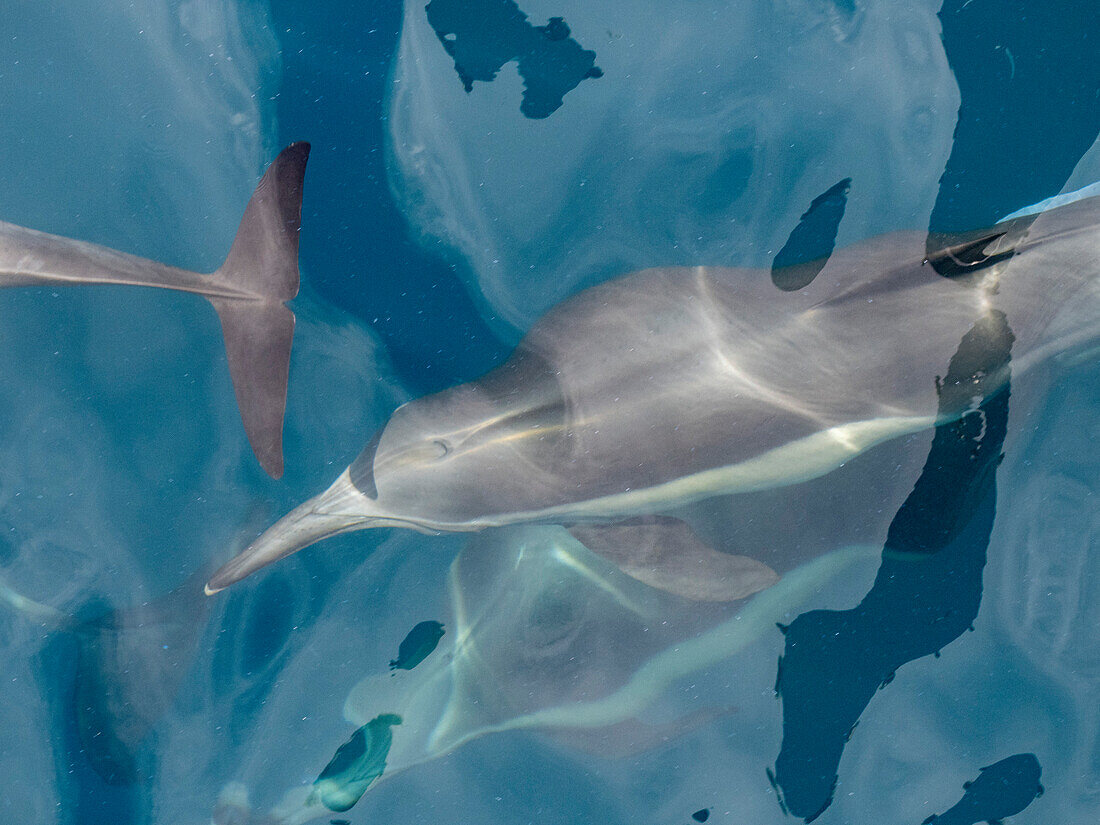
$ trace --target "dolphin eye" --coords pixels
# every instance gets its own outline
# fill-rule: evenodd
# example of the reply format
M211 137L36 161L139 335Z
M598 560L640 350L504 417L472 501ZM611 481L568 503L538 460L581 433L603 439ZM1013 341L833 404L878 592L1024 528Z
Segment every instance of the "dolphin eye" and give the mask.
M438 450L437 458L442 459L451 451L451 447L447 441L440 439L436 439L432 442Z

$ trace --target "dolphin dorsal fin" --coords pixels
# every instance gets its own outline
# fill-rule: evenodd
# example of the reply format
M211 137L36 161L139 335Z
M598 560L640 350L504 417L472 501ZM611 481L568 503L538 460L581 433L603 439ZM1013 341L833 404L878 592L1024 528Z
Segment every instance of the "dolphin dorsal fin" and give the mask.
M1015 246L1025 236L1003 226L999 226L979 232L954 236L942 235L929 235L927 261L938 274L953 280L971 280L995 264L1010 259L1016 252Z

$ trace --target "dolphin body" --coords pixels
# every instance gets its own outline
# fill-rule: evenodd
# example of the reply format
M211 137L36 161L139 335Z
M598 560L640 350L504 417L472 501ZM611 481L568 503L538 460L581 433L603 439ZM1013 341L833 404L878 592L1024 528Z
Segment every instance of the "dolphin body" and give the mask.
M834 252L818 275L797 291L778 290L768 270L699 267L648 269L589 288L556 306L533 326L507 362L477 380L404 404L330 488L293 510L215 574L205 589L211 594L324 537L356 529L397 525L426 532L469 531L517 523L554 523L607 532L610 545L626 520L661 512L715 495L765 490L820 477L877 444L958 417L979 402L977 392L950 392L958 409L940 410L941 378L965 334L1011 327L1013 376L1067 349L1094 344L1100 337L1100 198L1090 198L1031 217L1005 221L985 231L956 236L936 261L925 258L925 234L894 232ZM673 538L668 554L650 553L652 567L672 563L683 541ZM982 377L981 392L995 392L1008 375ZM657 521L655 543L661 543L665 527Z
M283 303L295 297L299 289L298 246L303 178L310 145L301 141L285 148L267 169L248 204L228 256L222 266L208 275L178 268L89 243L0 222L0 287L116 284L157 287L200 294L212 303L221 321L231 376L246 433L260 464L275 479L283 475L282 432L295 315Z

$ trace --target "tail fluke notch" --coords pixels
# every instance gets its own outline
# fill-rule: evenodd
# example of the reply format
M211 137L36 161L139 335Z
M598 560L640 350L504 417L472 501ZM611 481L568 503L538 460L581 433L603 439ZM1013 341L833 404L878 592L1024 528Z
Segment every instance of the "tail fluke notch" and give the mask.
M301 141L285 148L267 169L246 208L235 239L224 264L213 274L216 282L238 297L209 296L221 320L231 377L247 437L263 469L275 479L283 474L282 433L288 382L289 365L295 319L284 303L297 295L299 287L298 253L304 171L311 146Z

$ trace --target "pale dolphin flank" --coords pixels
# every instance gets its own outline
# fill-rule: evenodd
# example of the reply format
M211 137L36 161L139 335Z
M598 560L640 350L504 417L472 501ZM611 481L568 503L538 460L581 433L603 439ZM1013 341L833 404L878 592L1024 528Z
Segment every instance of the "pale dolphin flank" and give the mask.
M299 289L298 247L303 179L310 146L301 141L285 148L267 169L248 204L228 256L222 266L208 275L178 268L89 243L0 222L0 287L48 285L120 284L157 287L201 294L212 303L220 318L226 346L229 368L246 433L260 464L275 479L283 475L282 430L295 315L283 303L295 297Z
M1014 335L1012 369L1014 377L1050 355L1100 340L1100 197L1045 212L1032 223L1013 221L955 239L939 262L925 260L923 233L886 234L835 252L813 282L794 292L777 291L767 270L712 268L650 269L590 288L560 304L534 325L508 362L476 381L410 402L397 410L375 439L327 491L296 508L214 575L206 589L212 593L325 536L368 527L399 526L425 531L467 531L514 523L598 524L651 514L712 496L790 485L824 475L874 445L963 414L975 401L958 392L959 409L940 410L939 381L964 335L976 326L1006 320ZM1006 376L991 376L982 385L994 391Z

